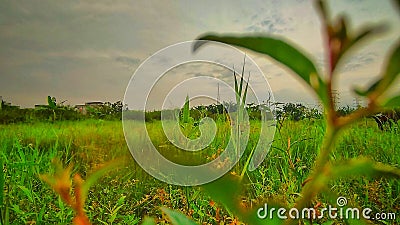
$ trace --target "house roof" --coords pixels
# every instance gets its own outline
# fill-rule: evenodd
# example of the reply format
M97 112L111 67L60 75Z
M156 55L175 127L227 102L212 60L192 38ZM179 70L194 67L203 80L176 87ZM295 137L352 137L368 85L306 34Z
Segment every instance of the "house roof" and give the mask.
M85 105L103 105L104 103L100 101L96 101L92 102L86 102Z

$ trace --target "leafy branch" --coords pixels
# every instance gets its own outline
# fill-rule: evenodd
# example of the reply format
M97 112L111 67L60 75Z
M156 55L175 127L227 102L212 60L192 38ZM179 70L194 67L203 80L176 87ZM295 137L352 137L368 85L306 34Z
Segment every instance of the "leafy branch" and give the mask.
M348 19L343 15L331 22L324 1L317 1L317 7L320 13L327 39L326 49L329 63L326 78L319 73L313 61L300 48L278 36L268 35L257 36L251 35L229 35L205 34L197 39L221 42L238 46L269 56L289 69L297 76L303 80L306 84L316 95L324 106L325 116L327 126L323 144L319 152L313 171L307 180L295 207L299 209L306 207L316 195L323 191L329 180L347 175L349 171L356 171L364 175L377 175L384 176L389 175L396 178L400 178L400 170L394 167L368 161L362 158L352 160L336 167L331 164L329 157L334 148L335 141L342 130L359 119L387 108L400 107L400 93L396 96L388 98L384 95L393 84L400 72L400 40L396 43L386 60L386 64L379 79L366 89L354 89L355 93L367 99L368 103L367 107L359 109L344 117L340 117L335 110L335 105L333 93L338 67L343 57L359 43L363 40L387 29L384 25L367 26L355 33L348 32ZM199 41L193 46L194 52L207 42ZM286 221L290 223L294 221Z

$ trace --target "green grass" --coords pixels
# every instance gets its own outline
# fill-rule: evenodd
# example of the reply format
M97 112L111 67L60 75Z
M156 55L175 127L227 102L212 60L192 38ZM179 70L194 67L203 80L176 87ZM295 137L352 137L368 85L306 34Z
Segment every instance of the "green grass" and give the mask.
M66 164L74 163L74 171L84 176L105 162L116 158L127 163L125 167L109 173L91 188L85 208L90 219L95 224L138 224L146 215L156 217L159 224L168 223L160 210L160 206L176 209L191 217L200 224L219 224L220 220L229 223L234 217L217 205L210 204L210 199L197 187L187 188L165 184L151 177L136 164L130 154L124 139L121 121L84 120L85 121L4 125L0 125L0 159L4 164L3 169L5 180L3 196L4 200L1 210L2 220L8 220L10 224L28 224L34 221L38 224L70 224L73 213L46 184L39 179L38 175L52 171L51 159L56 157ZM324 126L322 120L304 120L299 122L285 121L281 129L277 131L273 145L267 157L259 169L246 175L248 183L242 198L242 207L250 207L269 199L292 205L301 190L302 184L309 174L323 138ZM400 145L398 129L388 132L380 131L373 120L365 119L355 124L342 134L331 157L335 159L346 159L358 156L365 156L381 162L400 167ZM400 184L397 180L358 177L338 180L331 183L331 189L348 199L349 203L361 207L369 207L378 212L400 212ZM146 124L155 146L162 146L159 151L177 161L182 159L171 153L174 149L160 132L161 123L157 121ZM213 154L225 147L230 134L226 131L227 127L220 124L217 137L206 151L197 155L200 163L211 160ZM257 129L259 121L251 121L252 129L248 149L258 141ZM331 203L328 197L320 195L314 202ZM183 161L190 159L188 154ZM290 139L290 147L288 150L288 139Z

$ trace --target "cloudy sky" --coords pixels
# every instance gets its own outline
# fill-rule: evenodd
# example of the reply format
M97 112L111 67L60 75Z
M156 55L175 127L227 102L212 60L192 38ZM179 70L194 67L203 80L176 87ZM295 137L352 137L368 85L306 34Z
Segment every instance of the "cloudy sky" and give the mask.
M284 36L293 43L301 47L322 67L325 61L320 23L312 1L303 0L224 1L63 1L42 0L44 1L3 1L0 5L0 95L8 102L25 107L32 107L36 104L45 104L48 95L54 96L60 101L67 100L66 104L73 105L91 101L115 101L122 100L128 83L137 67L154 53L170 45L191 40L206 32L233 33L264 33ZM389 32L376 38L371 42L347 56L338 82L342 87L338 89L341 103L352 105L353 99L351 88L355 85L363 86L379 74L384 56L400 35L400 17L390 1L362 0L337 0L328 2L332 16L342 13L348 14L351 20L351 28L362 24L383 22L390 26ZM313 95L288 72L267 57L247 52L262 70L270 85L276 100L288 102L304 102L312 106L317 103Z

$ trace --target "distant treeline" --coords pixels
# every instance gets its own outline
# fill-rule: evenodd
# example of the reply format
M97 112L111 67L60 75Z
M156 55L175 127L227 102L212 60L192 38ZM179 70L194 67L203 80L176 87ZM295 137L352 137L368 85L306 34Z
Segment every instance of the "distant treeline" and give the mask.
M50 121L48 122L68 120L100 119L109 120L121 120L123 109L125 118L136 120L144 120L148 122L159 120L161 119L161 111L158 110L145 112L132 110L128 111L121 101L113 103L106 102L102 105L94 107L87 106L84 113L75 107L56 104L54 97L49 99L49 105L40 106L33 109L31 108L21 109L3 101L1 102L0 115L0 124L4 124L24 122ZM248 104L246 108L248 113L249 119L253 120L257 120L261 119L261 110L268 110L273 107L273 116L280 120L287 119L297 121L305 119L317 119L322 117L321 112L314 108L307 107L300 103L280 103L272 105L274 106L262 104L263 105ZM231 102L229 103L224 102L223 104L214 104L206 106L197 106L190 109L190 116L196 120L204 117L208 117L215 119L227 116L228 112L236 111L236 104ZM337 110L340 115L347 115L356 109L346 106ZM164 110L167 119L173 119L175 112L174 110Z
M300 103L280 103L267 106L269 105L261 104L263 105L248 104L246 107L248 115L250 120L261 120L261 110L267 110L271 109L274 117L279 120L283 120L285 119L297 121L305 119L318 119L322 118L322 113L317 109L307 107ZM223 116L230 112L236 111L236 103L224 103L222 104L214 104L206 106L197 106L190 109L190 116L196 120L207 116L213 119ZM137 120L143 120L143 116L146 122L156 121L161 119L161 111L158 110L150 111L144 113L141 111L130 110L125 112L124 113L124 117L128 119ZM356 109L349 106L345 106L338 109L337 111L339 115L344 116L354 111ZM174 114L174 110L165 110L166 119L172 119Z
M202 118L207 117L214 119L228 117L228 112L236 112L236 104L229 102L225 102L222 104L213 104L205 106L202 105L190 108L190 117L197 121ZM146 122L161 120L162 113L164 119L175 119L177 116L180 117L182 112L177 109L169 109L162 111L158 110L142 112L143 111L133 110L125 111L123 116L127 119L136 120L143 120L143 116ZM257 105L251 104L246 107L249 119L257 120L261 119L261 115L260 110L266 110L265 105Z
M29 122L50 121L48 122L71 120L71 121L78 120L82 120L91 118L95 119L116 120L120 120L122 117L123 103L120 101L113 103L107 102L101 105L93 107L87 106L85 109L84 113L75 107L71 106L65 106L61 104L60 105L56 104L55 98L49 98L49 105L43 105L33 108L27 108L21 109L18 107L5 102L6 101L1 101L0 113L0 124L5 124L25 122Z

